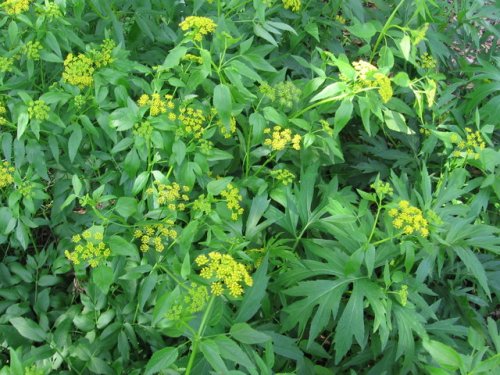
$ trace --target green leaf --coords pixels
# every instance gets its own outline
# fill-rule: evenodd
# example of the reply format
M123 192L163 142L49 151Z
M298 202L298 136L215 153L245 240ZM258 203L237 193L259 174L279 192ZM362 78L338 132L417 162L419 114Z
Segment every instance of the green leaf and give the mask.
M404 87L409 87L410 83L410 79L407 73L405 72L398 72L392 79L392 81L399 86Z
M254 329L246 323L236 323L231 327L230 332L231 336L240 342L246 344L257 344L266 342L271 339L267 334L258 331Z
M113 270L109 267L101 264L97 268L93 269L92 276L93 281L101 291L106 295L109 289L109 288L113 282L114 278L113 274Z
M148 181L150 172L146 171L142 171L137 177L134 182L132 189L132 195L136 195L143 190L143 189Z
M405 60L409 60L410 59L411 45L411 40L410 38L406 33L401 40L400 39L399 46Z
M462 361L459 354L455 350L449 346L437 341L433 340L423 340L423 346L427 352L429 352L434 360L442 367L446 369L451 371L459 369L462 365Z
M355 19L355 23L353 26L347 27L350 33L357 37L366 40L364 41L369 41L376 33L377 31L373 23L369 22L365 23L361 23L356 20Z
M360 346L363 346L364 336L363 292L356 282L354 282L351 296L337 325L334 338L335 346L335 363L338 363L352 346L352 338L355 337L357 342Z
M32 341L39 342L45 341L47 335L45 331L36 323L32 320L21 317L16 317L14 318L10 318L9 321L14 328L24 337Z
M334 137L338 136L339 134L346 125L351 118L353 107L352 98L347 98L341 101L340 106L335 113L334 122Z
M229 87L223 84L220 84L215 87L214 91L213 104L222 123L229 131L230 128L230 123L232 107L232 98L231 93Z
M179 63L182 58L186 53L187 52L187 48L183 46L178 45L169 52L162 65L161 64L161 68L165 70L169 70L174 67L179 65Z
M328 98L333 98L343 93L346 88L346 84L343 82L336 82L327 86L310 100L312 102Z
M81 143L83 137L81 128L79 126L75 126L74 128L73 126L73 131L70 136L68 142L68 154L71 162L73 162L75 158Z
M223 178L211 181L207 184L207 192L212 195L219 195L226 187L232 180L232 177L227 177Z
M273 36L260 25L258 24L254 24L254 34L266 40L270 43L276 47L278 47L278 45L276 41Z
M224 374L228 373L228 370L220 354L219 355L219 350L215 342L209 339L204 339L200 345L200 349L204 356L207 361L218 374Z
M214 338L213 340L217 346L219 352L222 358L230 360L236 364L242 365L252 372L256 371L255 365L252 362L246 353L242 350L238 344L226 336L221 335Z
M131 197L120 197L117 201L115 208L116 210L122 217L127 218L131 216L137 212L138 204L137 200Z
M469 249L464 248L456 245L453 249L460 258L467 269L472 273L486 293L491 300L491 293L488 285L488 281L486 273L484 268L482 264L478 259L476 255Z
M406 124L406 121L403 115L400 113L385 109L384 112L384 117L385 123L389 129L397 132L401 132L407 134L414 134L414 131L409 128Z
M144 375L151 375L167 369L175 362L178 356L178 349L173 347L167 347L155 352L147 363Z
M19 115L17 123L17 139L20 139L24 133L27 127L29 120L29 116L27 112L23 112Z
M16 351L12 348L10 348L10 375L23 375L25 374L23 366L21 361ZM2 370L6 368L2 367Z
M138 260L140 259L138 251L134 244L117 235L113 235L108 239L108 244L113 255L120 255L129 257L134 260Z
M234 322L245 322L251 319L261 307L262 301L265 296L269 279L267 275L268 263L268 256L267 253L253 277L253 286L248 289L245 293L236 317Z
M82 184L77 174L73 175L72 180L73 189L76 196L79 196L82 190L83 185Z
M294 327L298 324L300 334L304 331L306 325L313 313L313 309L318 306L312 322L309 334L310 340L314 340L320 332L337 314L341 298L347 286L353 280L347 279L342 280L323 280L305 281L301 282L296 286L286 290L285 294L293 296L306 297L295 302L284 308L284 312L288 315L284 322L284 328L288 330Z

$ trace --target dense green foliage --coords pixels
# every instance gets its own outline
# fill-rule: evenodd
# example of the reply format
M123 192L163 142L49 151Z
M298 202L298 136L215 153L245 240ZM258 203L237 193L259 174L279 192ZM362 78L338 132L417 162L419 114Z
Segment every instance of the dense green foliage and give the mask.
M498 323L500 279L498 212L500 196L498 134L500 119L500 60L497 55L499 7L487 0L193 0L0 0L0 249L0 375L67 374L458 374L493 374L500 366Z

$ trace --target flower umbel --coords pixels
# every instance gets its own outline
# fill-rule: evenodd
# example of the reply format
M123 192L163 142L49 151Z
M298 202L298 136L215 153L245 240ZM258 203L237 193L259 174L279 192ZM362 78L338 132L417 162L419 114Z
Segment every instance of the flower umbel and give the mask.
M93 74L95 70L92 59L87 56L83 54L76 56L69 52L64 62L65 69L62 76L64 81L81 88L92 85L93 81Z
M212 252L207 255L201 255L196 258L195 262L199 267L203 267L200 272L200 276L203 278L211 281L211 293L217 296L221 295L227 290L232 297L239 297L244 293L243 285L252 286L254 281L243 264L238 262L230 255L217 252Z
M165 242L176 239L177 238L177 234L176 230L172 228L174 224L174 220L167 220L163 222L163 223L145 226L143 229L136 229L134 233L134 238L140 239L141 244L139 249L143 252L147 252L152 245L156 252L162 252L165 248Z
M28 10L30 5L30 3L34 0L4 0L2 5L0 6L4 8L6 13L10 15L17 15L22 13Z
M102 227L101 230L95 227L86 230L80 234L75 235L72 237L72 241L75 245L74 251L65 250L65 256L76 265L78 265L83 262L87 262L92 268L96 267L103 262L111 255L111 251L106 245L103 240Z
M181 30L186 31L190 31L192 36L195 41L202 41L203 37L209 34L214 32L217 26L211 18L196 16L189 16L179 24Z
M410 205L409 201L403 200L399 202L397 209L396 207L389 210L389 214L393 219L392 223L396 229L402 229L404 235L413 235L411 234L419 235L426 238L429 235L428 222L424 217L422 211L418 208Z
M293 173L286 169L277 169L270 172L271 176L280 182L285 186L293 182L296 176Z
M42 100L37 100L29 103L28 112L30 119L33 119L41 121L48 119L49 115L50 107Z
M453 152L453 156L458 157L465 157L475 159L479 159L480 155L477 149L482 150L485 148L486 144L480 131L476 131L474 132L470 127L465 128L466 132L466 139L462 141L458 134L454 133L452 134L451 141L457 144L455 151Z
M300 11L301 7L301 0L282 0L284 8L286 9L290 9L291 11L296 12Z
M230 183L229 183L225 189L219 194L225 199L227 208L232 212L231 219L235 221L243 214L244 210L240 205L243 198L242 197L239 192L239 190Z
M175 182L171 184L167 184L155 181L158 204L162 206L167 206L167 208L173 211L179 210L180 211L184 211L185 207L185 202L189 201L189 197L187 193L191 190L188 186L182 186ZM153 194L155 191L152 187L147 190L147 194Z
M1 163L0 164L0 188L3 188L10 185L14 183L13 172L14 174L15 169L9 162L5 161Z
M264 131L265 134L269 134L271 138L267 138L264 142L264 145L270 147L274 151L282 151L287 147L291 145L292 148L296 150L300 150L301 146L300 145L302 138L299 134L293 135L291 129L284 129L280 126L276 126L272 128L272 133L270 128L266 128Z

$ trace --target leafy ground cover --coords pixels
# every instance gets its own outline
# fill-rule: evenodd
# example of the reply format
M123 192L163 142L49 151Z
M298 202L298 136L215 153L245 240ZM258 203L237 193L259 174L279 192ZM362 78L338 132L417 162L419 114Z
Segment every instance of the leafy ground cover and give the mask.
M0 195L0 375L85 374L494 374L500 366L498 322L500 278L498 143L500 100L498 2L479 0L370 0L196 0L192 1L92 0L0 0Z

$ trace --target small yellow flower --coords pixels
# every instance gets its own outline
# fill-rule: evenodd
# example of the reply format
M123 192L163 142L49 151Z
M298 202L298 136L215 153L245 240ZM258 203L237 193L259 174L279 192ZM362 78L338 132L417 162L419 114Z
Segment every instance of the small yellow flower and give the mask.
M34 0L4 0L2 4L0 4L0 7L4 8L6 13L10 15L17 15L22 13L28 10L30 5L30 3Z
M0 188L3 188L8 186L14 183L14 178L13 174L15 170L14 167L12 167L10 163L6 161L5 161L1 163L0 164Z
M397 229L403 229L403 234L407 235L418 234L425 238L429 235L428 222L423 216L422 212L419 208L411 206L409 202L405 200L401 200L398 205L398 208L393 208L389 210L389 214L393 219L392 224Z
M231 219L235 221L244 213L244 209L240 205L243 198L239 192L239 190L230 183L226 187L221 193L220 195L225 199L227 208L231 211Z
M32 119L33 119L41 121L48 119L49 115L50 107L42 100L35 100L37 101L32 101L29 103L28 110L28 114L31 120Z
M300 150L301 146L300 145L302 138L299 134L292 135L292 131L289 129L284 129L280 126L274 126L271 134L271 129L267 128L264 131L265 134L270 134L270 138L266 138L263 145L270 147L274 151L282 151L287 147L291 145L292 148L296 150Z
M217 26L210 18L197 16L189 16L179 24L181 30L186 31L190 31L192 36L195 41L202 41L203 37L209 34L214 32Z
M103 233L96 231L92 237L92 231L86 230L83 233L74 235L72 238L72 242L76 245L73 251L65 250L64 254L68 259L76 265L86 262L92 267L96 267L107 259L111 254L110 250L103 241Z
M81 88L91 86L93 82L93 74L95 70L92 59L87 56L83 54L76 56L69 52L64 62L64 71L62 76L64 81Z
M211 280L211 290L212 294L218 296L223 294L225 289L227 289L230 295L237 298L243 294L243 284L249 286L253 285L253 279L249 274L245 266L233 259L233 257L227 254L221 254L218 252L210 252L207 258L205 255L201 255L194 261L198 264L199 262L205 265L200 272L200 276L205 279Z
M293 182L296 176L293 173L286 169L279 169L271 171L271 176L281 182L285 186Z
M301 0L282 0L284 8L287 9L289 9L294 12L299 12L301 8Z

